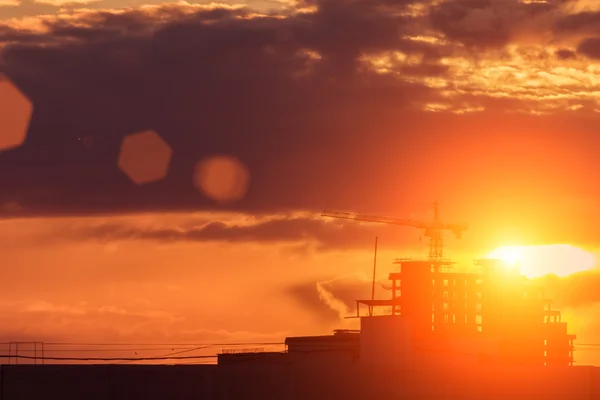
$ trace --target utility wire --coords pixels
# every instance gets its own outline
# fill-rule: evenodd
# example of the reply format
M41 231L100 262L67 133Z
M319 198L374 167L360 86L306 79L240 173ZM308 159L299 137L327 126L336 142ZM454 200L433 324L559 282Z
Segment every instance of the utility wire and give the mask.
M208 348L214 346L210 345L205 345L207 346L201 346L193 348L189 348L184 350L168 353L157 357L161 358L166 358L177 355L190 352ZM123 361L123 363L128 363L133 361L130 360L126 360L128 361Z
M220 344L206 344L206 345L189 348L155 357L57 357L14 355L0 355L0 358L13 358L37 360L70 361L123 361L127 362L136 361L184 360L213 359L219 357L215 355L179 356L181 354L204 349L215 346ZM459 355L472 356L479 356L479 353L469 352L463 352L452 349L416 347L415 350L437 353L451 353ZM301 351L297 351L297 353L314 353L331 352L348 351L344 349L329 349L326 348L322 349L309 350ZM587 348L580 348L577 350L600 350L600 344L585 344L585 346L594 346ZM250 352L246 354L252 358L261 356L261 353L256 353ZM260 343L242 343L246 345L251 344L255 345ZM236 345L230 343L226 345ZM44 350L48 352L53 350ZM102 350L108 351L106 348ZM120 351L129 349L121 349ZM279 353L286 353L284 352L276 352Z
M148 361L171 360L192 360L213 359L218 357L218 355L186 356L167 355L158 357L146 357L126 358L84 357L42 357L18 355L0 355L0 358L13 358L37 360L70 361ZM420 347L417 347L413 350L418 350L435 353L453 354L467 356L480 356L480 353L457 351L453 349L447 349ZM308 354L313 353L336 352L346 352L350 349L328 349L320 349L300 351L295 351L295 353L301 353ZM260 353L247 353L248 359L255 359L264 355ZM241 357L238 361L242 361L247 357ZM276 352L284 354L287 352ZM176 352L175 354L183 352Z
M177 365L218 365L213 363L215 362L209 361L195 361L193 362L183 362L175 364Z
M206 343L192 347L158 347L154 348L146 347L129 348L126 346L138 346L142 345L149 346L165 346L170 345L165 343L153 344L127 343L91 343L47 342L35 342L42 345L37 350L43 350L47 354L53 352L93 352L100 351L105 352L142 351L177 350L159 356L145 357L61 357L39 356L31 356L15 354L5 355L0 354L0 358L9 358L37 360L62 361L102 361L123 363L143 361L180 360L216 359L217 355L178 356L182 354L217 346L231 346L284 345L284 342L249 342L227 343ZM96 349L57 349L47 348L50 346L101 346L104 348ZM32 351L34 349L23 348L18 349L23 352ZM17 342L6 342L0 344L9 345L15 345ZM20 344L33 343L33 342L18 342ZM112 348L107 348L103 346L112 346Z
M166 354L161 357L179 354L210 347L223 346L239 346L262 345L269 346L284 345L284 342L258 342L236 343L213 343L191 344L168 344L164 343L158 344L145 344L105 343L57 343L39 342L37 350L41 351L43 347L45 352L96 352L119 351L153 351L178 350L175 352ZM116 346L113 348L79 349L47 348L50 346L76 346L74 345L101 346ZM574 348L591 349L595 347L600 347L600 343L575 343ZM117 346L141 346L139 345L152 346L170 346L168 347L155 347L117 348ZM30 342L0 342L0 345L28 344ZM20 347L19 351L33 351L33 348ZM186 346L184 347L176 347L178 346Z
M202 346L185 350L178 351L170 353L165 354L158 357L168 357L177 355L189 352L203 349L211 347L214 347L211 345L205 345L207 346Z
M74 346L78 345L85 346L184 346L188 347L205 346L229 346L252 345L284 345L284 342L244 342L222 343L96 343L74 342L56 342L30 341L24 342L14 341L12 342L0 342L0 345L31 344L40 344L46 346Z
M56 352L60 353L67 352L109 352L144 351L160 351L175 350L179 350L192 349L188 347L177 347L173 348L169 347L158 347L156 348L105 348L95 349L91 348L87 349L64 349L44 348L44 352ZM24 348L19 348L19 352L33 352L35 349ZM41 352L41 347L37 347L37 352Z
M0 358L13 358L37 360L70 361L147 361L170 360L202 359L212 358L216 358L218 355L189 356L154 357L123 358L114 358L92 357L48 357L44 356L42 357L18 355L5 355L0 354Z

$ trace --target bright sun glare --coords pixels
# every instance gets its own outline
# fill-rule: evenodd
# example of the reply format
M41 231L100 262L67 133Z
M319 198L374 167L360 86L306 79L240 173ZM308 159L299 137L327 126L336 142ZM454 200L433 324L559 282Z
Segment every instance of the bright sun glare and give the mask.
M519 265L522 273L530 278L539 277L548 274L554 274L558 276L565 276L593 268L596 264L596 257L592 254L579 248L570 245L558 244L552 245L526 246L506 246L500 247L489 253L486 257L500 259L512 266Z

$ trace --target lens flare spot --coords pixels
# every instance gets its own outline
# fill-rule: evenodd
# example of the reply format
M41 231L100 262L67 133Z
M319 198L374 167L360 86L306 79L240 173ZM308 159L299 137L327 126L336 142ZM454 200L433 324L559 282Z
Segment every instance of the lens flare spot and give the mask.
M0 151L9 150L21 146L25 141L29 128L30 121L33 111L33 105L27 96L23 93L11 82L7 76L0 74Z
M84 136L78 137L78 139L77 140L85 147L89 149L90 148L94 145L95 141L92 135L85 135Z
M118 166L122 171L126 175L136 184L141 185L158 181L166 177L169 167L171 161L172 151L171 147L154 131L144 131L128 135L123 139L118 160Z
M238 201L245 197L249 185L250 175L246 167L236 158L228 156L214 156L209 158L202 160L196 165L194 173L194 185L201 193L219 203L226 203Z

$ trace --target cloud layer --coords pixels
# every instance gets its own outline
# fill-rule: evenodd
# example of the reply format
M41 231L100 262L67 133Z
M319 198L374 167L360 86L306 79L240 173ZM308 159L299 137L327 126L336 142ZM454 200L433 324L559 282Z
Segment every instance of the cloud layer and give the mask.
M287 2L279 11L257 11L243 6L175 4L119 9L61 9L45 4L50 14L0 22L0 69L34 102L34 113L25 145L0 154L0 213L5 217L178 212L177 222L73 219L2 221L7 270L10 275L1 288L12 300L4 303L3 325L15 327L3 337L35 338L31 326L46 327L43 337L57 341L69 334L93 335L99 340L125 340L145 332L148 341L256 337L283 337L286 331L323 330L343 325L340 318L353 311L353 299L370 295L369 278L350 272L370 270L370 263L352 251L337 259L337 250L369 249L375 234L400 245L416 243L421 233L408 229L320 220L313 212L328 209L430 220L432 200L442 202L444 222L469 222L473 228L462 239L474 250L518 242L595 244L598 236L598 198L598 84L600 80L600 8L584 1L450 0L445 1L377 0L300 0ZM164 180L136 186L121 169L123 139L129 134L154 130L171 149ZM232 157L247 177L238 202L217 202L198 186L199 164L216 156ZM597 306L597 270L545 282L559 306L579 310ZM186 210L244 211L242 216L189 215ZM252 271L261 277L251 289L244 278L226 291L222 288ZM152 169L153 157L138 158L140 177ZM38 224L42 233L17 234L28 224ZM261 326L258 333L237 331L254 323ZM222 309L199 308L208 299ZM591 338L597 333L591 324L585 333Z
M327 0L295 3L282 11L261 14L245 7L217 5L203 6L184 3L119 10L80 10L5 22L0 29L0 68L33 100L35 111L25 146L2 155L0 168L12 171L0 177L2 202L18 202L26 214L50 214L220 208L251 210L402 207L402 201L385 187L416 187L423 177L415 171L437 160L460 173L456 161L482 156L468 145L484 134L489 146L537 131L549 137L563 132L566 126L582 150L592 141L590 122L596 107L595 85L600 78L593 62L596 33L592 23L597 14L567 2L474 1L412 2ZM154 129L174 151L166 179L138 188L116 167L124 135ZM246 198L231 205L216 204L194 188L194 171L199 160L220 154L234 156L248 171L251 179ZM430 186L439 187L447 177L431 172ZM435 149L453 144L461 150L450 147L441 160ZM479 178L471 176L465 184L483 186ZM491 128L495 122L503 121L503 129Z

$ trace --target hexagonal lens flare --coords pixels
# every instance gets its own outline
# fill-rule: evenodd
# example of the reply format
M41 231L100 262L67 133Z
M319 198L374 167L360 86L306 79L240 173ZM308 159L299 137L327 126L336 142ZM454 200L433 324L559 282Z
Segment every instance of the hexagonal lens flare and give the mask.
M167 175L172 155L172 148L154 131L150 130L127 135L122 142L118 162L118 167L136 184L141 185L161 180Z
M0 73L0 151L12 149L21 146L25 141L29 128L33 107L32 102L13 84L9 78Z

